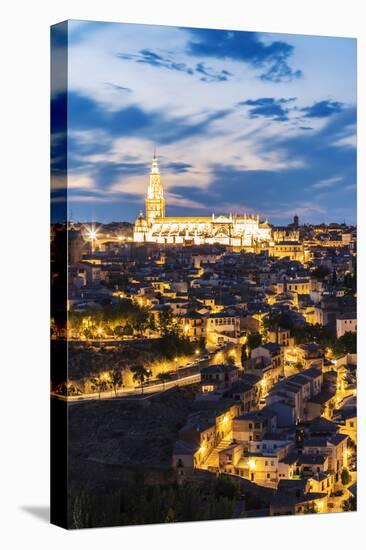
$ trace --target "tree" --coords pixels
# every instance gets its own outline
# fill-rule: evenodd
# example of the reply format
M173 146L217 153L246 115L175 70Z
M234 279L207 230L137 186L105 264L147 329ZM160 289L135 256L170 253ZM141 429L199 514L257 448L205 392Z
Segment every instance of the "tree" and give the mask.
M74 499L72 510L72 522L75 529L87 528L92 526L91 522L90 505L90 499L86 493L82 492L80 495L76 495Z
M306 503L304 506L303 513L306 514L310 514L317 513L318 511L316 506L314 502L310 502L312 503Z
M349 353L353 354L357 352L357 336L355 332L346 332L344 335L334 341L333 345L331 346L335 357L341 357Z
M330 274L330 273L329 269L323 266L319 266L312 271L312 276L318 280L321 281L325 280Z
M345 500L343 501L342 505L343 511L347 512L348 511L356 511L357 509L357 500L356 496L352 496Z
M335 268L333 269L332 278L332 285L336 285L337 283L337 272Z
M91 330L88 328L86 329L84 329L83 334L86 340L91 340L93 338L93 334Z
M248 358L246 345L243 345L241 349L241 362L243 367Z
M96 376L91 379L91 388L98 393L99 399L101 398L101 393L107 390L108 388L108 383L104 376L98 375L100 376Z
M262 336L258 333L249 333L247 337L247 347L248 347L250 351L261 345L262 341Z
M357 285L356 272L354 274L348 273L345 274L344 278L345 294L349 295L353 295L355 294L357 289Z
M114 335L117 337L121 337L124 333L124 327L120 325L116 325L114 329Z
M194 353L196 345L187 338L181 337L176 333L172 332L164 335L159 339L154 339L153 341L154 343L152 347L156 355L169 359L173 359L182 355L190 355Z
M293 323L289 315L284 312L270 312L270 314L265 317L263 321L263 328L267 331L276 331L279 327L289 329L293 329Z
M144 366L143 364L136 364L130 367L130 369L133 374L133 379L134 381L139 383L141 388L141 393L143 394L144 385L145 381L149 379L151 376L151 371L147 370Z
M154 316L153 315L149 315L147 327L150 331L156 331L157 329L157 328Z
M307 324L302 327L294 327L292 330L292 334L294 337L296 345L311 342L315 342L326 347L331 347L335 339L329 327L324 327L319 324L310 325L312 324Z
M123 329L123 335L128 336L132 336L133 334L133 330L132 326L128 325L125 325Z
M75 396L83 394L79 387L69 382L61 384L56 390L56 393L58 393L65 396Z
M105 334L109 337L113 337L114 335L114 331L108 324L105 328Z
M205 352L206 350L206 342L204 337L200 337L198 341L198 347L201 352Z
M348 485L351 480L350 475L347 469L345 468L344 468L341 473L341 481L343 485Z
M164 522L166 523L170 523L175 522L175 514L173 509L171 508L169 508L166 514Z
M223 476L219 476L216 481L214 488L214 492L216 499L225 498L232 500L239 496L240 491L237 483L233 482L232 480L228 478Z
M163 384L163 388L165 391L165 382L169 380L170 378L170 377L169 373L165 372L162 372L158 374L157 377Z
M304 366L302 362L299 361L295 363L294 368L296 368L299 372L303 370L304 368Z
M123 385L123 380L122 373L120 370L116 369L111 369L108 374L109 376L110 382L114 390L115 394L116 397L117 395L117 388Z
M159 317L159 329L160 333L164 336L174 333L177 333L177 323L174 318L172 310L169 306L166 306L161 309Z

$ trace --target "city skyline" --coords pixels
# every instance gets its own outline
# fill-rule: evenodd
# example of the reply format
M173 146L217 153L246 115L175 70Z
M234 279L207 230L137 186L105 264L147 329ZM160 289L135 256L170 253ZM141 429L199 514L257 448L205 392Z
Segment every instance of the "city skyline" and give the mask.
M235 212L257 213L277 224L289 223L296 213L303 223L339 222L356 223L356 157L355 140L356 104L355 64L356 42L352 39L138 25L71 21L68 25L68 190L69 212L75 220L100 222L123 221L133 222L144 202L152 153L156 145L168 206L168 215L205 215ZM56 124L52 137L54 152L63 143ZM53 100L56 106L64 91L55 86ZM53 178L58 176L57 155L54 154Z

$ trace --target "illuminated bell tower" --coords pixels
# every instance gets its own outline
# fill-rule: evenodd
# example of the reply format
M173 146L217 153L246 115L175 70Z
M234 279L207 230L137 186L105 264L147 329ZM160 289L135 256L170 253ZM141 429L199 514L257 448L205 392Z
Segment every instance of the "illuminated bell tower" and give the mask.
M154 152L150 175L150 179L147 193L146 204L146 220L149 227L153 224L155 218L160 218L165 217L165 202L162 183L155 151Z

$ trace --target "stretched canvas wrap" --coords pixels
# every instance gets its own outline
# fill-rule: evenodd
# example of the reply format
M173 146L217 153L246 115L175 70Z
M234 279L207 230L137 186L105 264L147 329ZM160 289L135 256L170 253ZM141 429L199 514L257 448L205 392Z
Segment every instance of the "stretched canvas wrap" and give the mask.
M51 519L55 524L72 529L109 526L352 511L356 506L356 39L101 22L67 21L51 27L51 133L52 227L51 398L52 432Z

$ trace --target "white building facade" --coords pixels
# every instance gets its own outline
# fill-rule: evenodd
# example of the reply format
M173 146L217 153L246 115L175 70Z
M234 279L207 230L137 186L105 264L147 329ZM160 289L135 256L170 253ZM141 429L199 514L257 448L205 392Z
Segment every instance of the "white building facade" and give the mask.
M134 242L154 242L164 244L219 244L242 248L249 248L273 242L272 235L272 229L267 220L261 222L258 215L248 214L232 215L213 215L206 217L166 217L164 191L156 156L154 153L146 199L146 216L141 212L136 220L134 228Z

